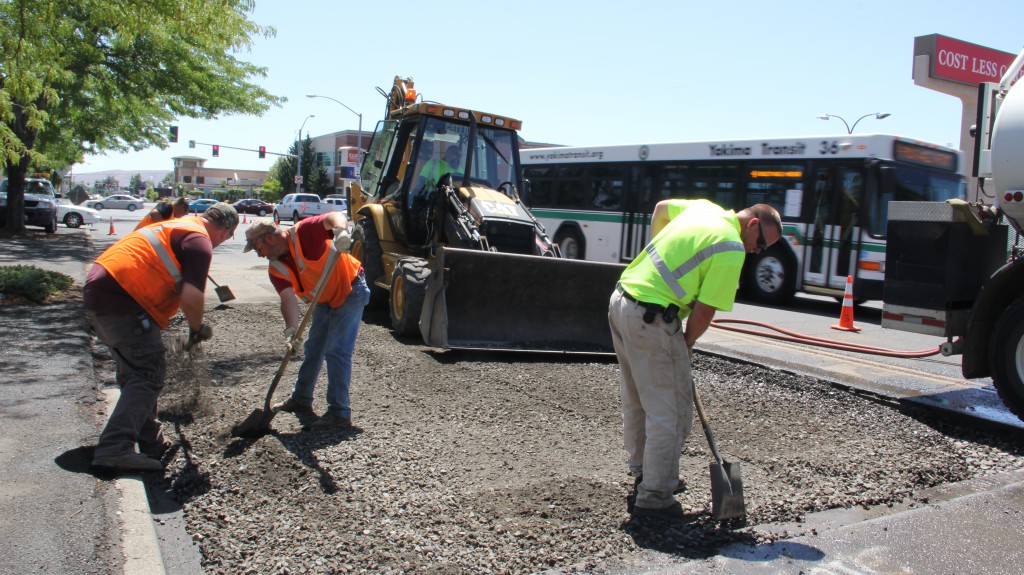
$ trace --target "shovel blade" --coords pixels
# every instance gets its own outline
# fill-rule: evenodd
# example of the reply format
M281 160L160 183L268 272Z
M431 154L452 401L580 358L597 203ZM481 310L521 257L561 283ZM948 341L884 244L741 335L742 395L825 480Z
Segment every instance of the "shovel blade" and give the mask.
M246 437L253 438L260 437L270 432L270 423L276 414L273 410L255 409L249 415L246 419L232 428L231 433L233 437Z
M712 517L716 520L742 518L746 516L740 467L738 463L723 462L722 464L710 463L710 473L712 493Z
M232 292L228 286L220 286L215 288L216 293L220 302L226 302L236 299Z

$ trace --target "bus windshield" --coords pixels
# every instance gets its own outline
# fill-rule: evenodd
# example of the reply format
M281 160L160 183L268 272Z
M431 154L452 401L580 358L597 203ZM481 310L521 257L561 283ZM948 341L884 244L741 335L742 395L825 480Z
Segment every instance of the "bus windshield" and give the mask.
M871 235L877 237L885 237L888 218L888 204L892 201L921 201L940 202L950 199L965 197L965 184L963 178L954 173L941 173L899 165L892 167L883 167L884 171L889 172L882 179L890 185L881 185L878 199L869 215L868 230Z

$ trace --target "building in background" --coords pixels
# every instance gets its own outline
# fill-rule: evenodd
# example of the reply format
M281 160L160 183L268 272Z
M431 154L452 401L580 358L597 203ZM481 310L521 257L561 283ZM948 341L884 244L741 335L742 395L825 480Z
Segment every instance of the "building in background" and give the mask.
M267 175L267 170L251 170L227 168L209 168L204 166L208 158L193 156L179 156L172 158L174 169L174 179L175 185L181 184L186 190L203 193L216 189L246 189L250 192L255 189L262 187ZM256 197L248 193L245 197Z
M359 170L358 162L359 156L359 144L361 143L364 151L369 146L373 133L364 131L360 143L359 130L344 130L309 138L315 153L314 166L324 168L331 182L335 193L347 196L348 190L352 183L357 181Z

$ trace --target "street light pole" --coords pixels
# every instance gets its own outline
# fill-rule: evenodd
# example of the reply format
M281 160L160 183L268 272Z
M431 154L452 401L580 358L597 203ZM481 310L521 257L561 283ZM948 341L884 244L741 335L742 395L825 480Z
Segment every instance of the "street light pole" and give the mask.
M297 174L295 183L296 187L295 192L300 194L301 178L302 174L301 170L302 148L301 132L307 120L316 116L311 114L312 115L307 116L300 127L297 146Z
M848 124L846 120L840 116L826 113L818 116L818 119L824 120L828 120L832 118L837 118L841 120L848 130L848 134L852 134L858 123L862 120L868 117L873 116L879 120L885 119L891 115L888 113L870 113L860 117L853 123L852 127Z
M362 143L362 114L355 111L337 99L331 97L313 94L307 94L306 98L321 98L328 99L337 103L347 109L358 117L358 134L357 138L358 158L358 164L357 169L361 171L362 157L363 152Z

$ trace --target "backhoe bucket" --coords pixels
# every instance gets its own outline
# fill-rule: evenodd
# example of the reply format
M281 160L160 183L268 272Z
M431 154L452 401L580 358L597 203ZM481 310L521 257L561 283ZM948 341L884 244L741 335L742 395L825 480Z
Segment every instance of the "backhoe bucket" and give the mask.
M607 317L609 299L625 266L612 264L441 247L433 264L424 303L420 326L424 341L432 347L598 354L614 354Z

